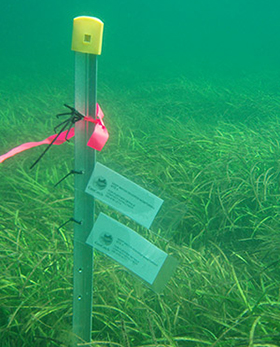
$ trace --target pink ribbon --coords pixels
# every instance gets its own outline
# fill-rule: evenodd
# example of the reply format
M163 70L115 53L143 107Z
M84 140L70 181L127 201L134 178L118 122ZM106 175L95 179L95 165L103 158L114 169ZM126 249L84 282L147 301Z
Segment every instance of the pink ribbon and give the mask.
M90 147L96 150L101 151L108 139L109 135L106 127L104 124L103 119L104 115L101 108L97 103L96 114L96 119L91 118L86 116L82 119L92 122L96 124L93 132L87 144ZM5 154L0 156L0 163L13 156L19 153L29 149L35 147L45 144L50 144L58 134L54 134L45 139L41 141L35 142L28 142L14 148ZM75 131L74 127L69 130L68 136L67 133L67 130L61 133L54 142L55 145L60 145L66 142L66 135L67 135L67 140L71 138L75 135Z

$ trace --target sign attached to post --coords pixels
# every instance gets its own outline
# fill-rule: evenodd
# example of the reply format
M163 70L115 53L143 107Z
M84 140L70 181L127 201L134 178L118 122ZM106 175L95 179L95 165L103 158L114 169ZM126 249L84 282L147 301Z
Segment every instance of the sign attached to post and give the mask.
M94 170L87 186L86 191L90 195L129 217L146 228L150 228L150 227L162 204L163 200L119 174L99 163L96 163Z
M102 213L100 213L88 238L86 243L110 257L128 269L147 282L152 285L156 279L168 255L168 254L158 248L137 233L131 229Z

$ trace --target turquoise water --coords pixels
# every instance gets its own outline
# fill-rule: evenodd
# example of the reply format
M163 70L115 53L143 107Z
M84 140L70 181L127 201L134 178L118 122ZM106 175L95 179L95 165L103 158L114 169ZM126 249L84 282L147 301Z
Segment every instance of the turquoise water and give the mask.
M278 17L280 6L277 0L236 1L216 0L178 1L105 1L50 1L42 3L34 0L24 2L17 1L2 3L1 10L3 17L0 24L1 32L1 64L5 67L3 74L9 74L15 71L20 74L26 71L35 72L54 71L58 73L70 69L73 63L73 56L70 52L72 24L74 16L87 15L98 17L105 23L103 51L100 66L101 71L121 75L127 73L136 74L148 72L153 75L170 76L183 72L196 73L197 70L203 73L240 73L270 69L278 69L280 54L279 42L280 32Z

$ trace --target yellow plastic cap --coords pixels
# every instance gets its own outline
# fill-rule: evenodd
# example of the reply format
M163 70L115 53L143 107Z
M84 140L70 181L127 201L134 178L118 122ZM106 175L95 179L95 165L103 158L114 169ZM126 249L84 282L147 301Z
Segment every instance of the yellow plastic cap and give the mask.
M98 18L86 16L82 16L74 18L73 23L72 46L72 50L79 52L92 54L99 55L101 54L102 43L103 31L104 23L100 20Z

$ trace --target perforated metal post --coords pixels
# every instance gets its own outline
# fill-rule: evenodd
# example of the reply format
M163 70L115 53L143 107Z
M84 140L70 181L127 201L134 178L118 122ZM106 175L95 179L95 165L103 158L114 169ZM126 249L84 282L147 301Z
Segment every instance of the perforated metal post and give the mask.
M93 131L93 123L82 120L75 123L75 171L79 171L83 173L75 176L74 215L74 260L73 287L73 329L74 337L73 346L76 346L78 342L91 342L92 320L93 269L93 252L92 247L88 246L85 242L94 224L94 199L85 193L85 189L91 175L95 162L95 150L88 146L87 143ZM74 19L72 43L72 50L76 51L75 56L75 107L81 114L95 118L96 112L97 76L97 56L101 53L101 49L103 28L103 23L98 19L90 17L78 17Z

